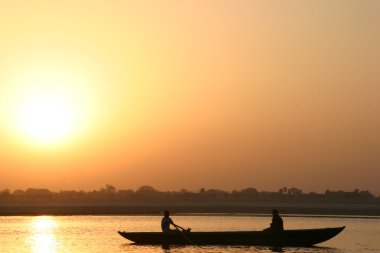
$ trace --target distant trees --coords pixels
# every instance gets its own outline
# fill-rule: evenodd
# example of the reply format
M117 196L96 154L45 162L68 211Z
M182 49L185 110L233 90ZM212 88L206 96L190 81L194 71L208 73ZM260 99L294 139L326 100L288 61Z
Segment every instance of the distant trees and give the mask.
M325 194L324 194L327 199L335 200L358 201L358 200L363 201L370 201L375 199L375 196L368 191L360 191L359 189L355 189L353 192L335 191L326 190Z
M233 190L231 193L232 198L235 199L243 199L247 200L252 199L250 200L257 199L259 195L259 192L254 188L247 188L240 191L237 190Z
M146 185L139 187L136 191L129 189L123 189L119 190L115 187L109 184L98 190L86 191L62 190L58 192L54 192L47 189L40 189L30 188L26 190L16 190L12 192L8 189L0 190L0 203L17 202L31 202L35 201L42 202L47 202L52 201L59 202L114 201L112 202L129 201L141 201L145 202L158 201L211 201L215 202L232 201L248 202L263 201L283 201L330 202L341 202L380 203L380 196L377 197L368 191L356 189L351 192L326 190L324 193L314 193L316 192L304 193L301 189L294 187L283 187L275 192L259 191L252 187L239 190L226 191L215 189L207 189L203 188L195 192L184 189L177 191L159 191L151 186Z
M9 199L13 196L12 195L9 189L3 189L5 190L1 190L0 193L0 199L6 199L4 200Z

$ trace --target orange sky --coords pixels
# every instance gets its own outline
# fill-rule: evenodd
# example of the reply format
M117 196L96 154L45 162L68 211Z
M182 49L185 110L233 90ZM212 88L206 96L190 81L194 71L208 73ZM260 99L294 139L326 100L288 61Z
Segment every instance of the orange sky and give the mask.
M372 1L157 1L0 1L0 189L38 187L54 189L97 189L109 183L119 188L135 188L147 184L161 190L216 188L230 190L252 186L262 190L278 190L281 186L298 187L305 191L350 190L357 188L379 194L380 168L380 1Z

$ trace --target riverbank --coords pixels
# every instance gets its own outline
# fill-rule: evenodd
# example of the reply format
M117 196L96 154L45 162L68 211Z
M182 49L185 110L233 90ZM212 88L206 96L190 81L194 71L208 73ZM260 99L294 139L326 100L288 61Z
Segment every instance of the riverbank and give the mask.
M84 203L77 202L61 203L27 202L29 203L0 203L0 216L7 216L30 215L160 215L166 209L171 210L172 213L183 214L187 213L198 214L216 214L220 213L227 214L252 214L263 215L270 214L273 208L278 208L283 215L289 214L310 215L336 215L359 216L380 216L380 204L356 203L313 203L265 202L202 202L188 202L176 203L170 202L162 203L134 202L124 203L116 202L102 203L98 202Z

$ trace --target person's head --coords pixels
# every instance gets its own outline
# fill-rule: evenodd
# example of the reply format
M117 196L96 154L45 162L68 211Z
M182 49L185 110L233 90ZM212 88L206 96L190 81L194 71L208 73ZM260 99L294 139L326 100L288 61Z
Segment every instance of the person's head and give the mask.
M164 216L167 217L169 217L170 214L168 210L165 210L164 212Z
M279 213L277 209L273 209L272 212L272 214L274 217L279 216Z

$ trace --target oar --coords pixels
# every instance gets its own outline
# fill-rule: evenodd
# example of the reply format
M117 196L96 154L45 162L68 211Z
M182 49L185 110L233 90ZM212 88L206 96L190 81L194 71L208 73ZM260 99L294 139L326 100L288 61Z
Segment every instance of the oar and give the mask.
M174 225L175 227L183 237L185 240L191 244L195 245L188 237L177 225Z

